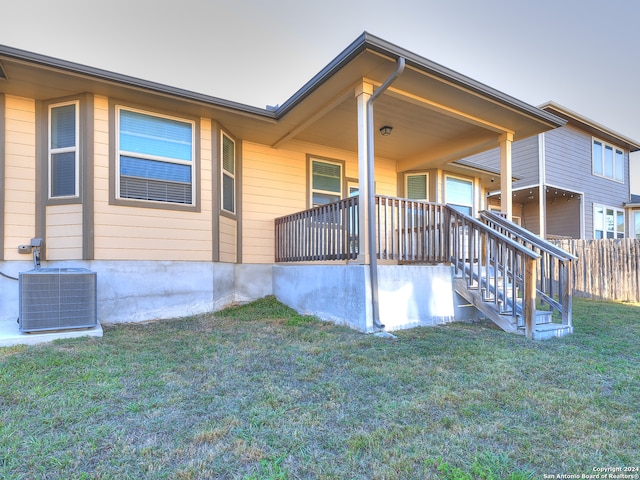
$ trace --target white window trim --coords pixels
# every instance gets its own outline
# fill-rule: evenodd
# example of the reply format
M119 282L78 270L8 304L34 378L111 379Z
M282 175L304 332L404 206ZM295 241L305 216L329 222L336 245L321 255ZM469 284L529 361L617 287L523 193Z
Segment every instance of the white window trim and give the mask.
M236 151L237 153L236 142L229 134L222 131L220 133L220 170L221 174L220 181L220 206L222 211L235 215L236 214L237 186L236 182L237 158ZM234 149L234 156L233 160L234 174L224 168L224 139L225 137L233 143ZM229 176L233 181L233 210L228 210L224 208L224 177L225 175Z
M632 238L636 238L636 239L640 240L640 229L636 229L636 216L640 214L640 210L631 210L631 217L630 221L633 232Z
M471 208L471 216L475 216L475 201L476 183L474 179L459 176L448 174L444 174L443 187L443 195L444 201L443 203L447 204L447 179L450 178L463 181L471 184L472 189L471 200L471 204L460 204L456 203L451 205L458 205Z
M310 156L308 168L309 172L309 205L313 207L313 196L314 192L317 193L331 195L338 195L340 199L344 198L345 168L343 163L338 161L334 161L323 158ZM313 162L315 161L328 164L340 166L340 192L329 191L313 188Z
M597 230L595 221L596 215L595 209L599 208L603 208L603 220L606 224L602 225L603 239L607 239L606 220L606 210L612 210L614 213L614 235L613 239L618 239L617 223L616 221L618 213L622 213L623 217L623 228L625 229L622 233L622 238L626 237L626 225L627 217L625 213L624 209L594 203L592 210L592 230L593 238L596 239L596 230Z
M596 137L592 137L591 147L592 163L592 174L597 177L604 178L619 183L624 184L625 160L627 153L625 149L616 146L601 139ZM602 155L601 162L602 174L596 173L594 167L594 152L593 150L595 141L602 145ZM605 163L605 152L607 146L613 149L613 176L607 176L605 173L606 168ZM622 169L622 179L616 178L616 153L621 151L623 164Z
M196 168L196 156L195 145L196 125L195 121L181 117L177 117L156 112L139 109L122 105L115 105L115 147L116 151L115 160L115 181L116 199L121 200L149 203L160 205L174 205L195 206L197 195ZM154 200L137 199L135 198L121 197L120 192L120 157L123 155L138 158L152 160L157 160L176 164L187 165L191 166L191 204L176 203ZM173 158L154 155L142 154L138 152L131 152L120 149L120 113L122 110L139 113L154 117L164 118L190 124L192 136L191 141L191 162Z
M55 199L79 198L79 111L79 100L64 102L52 104L48 106L48 135L47 139L48 161L48 199ZM52 155L60 153L67 153L70 152L75 152L75 192L73 195L61 196L52 196ZM55 148L51 148L52 130L51 112L53 108L63 107L68 105L75 105L75 144L73 147Z
M419 172L410 172L404 174L404 196L408 199L408 177L413 176L420 176L425 175L425 183L426 183L425 187L426 199L417 199L415 200L429 201L429 172L423 172L417 171Z

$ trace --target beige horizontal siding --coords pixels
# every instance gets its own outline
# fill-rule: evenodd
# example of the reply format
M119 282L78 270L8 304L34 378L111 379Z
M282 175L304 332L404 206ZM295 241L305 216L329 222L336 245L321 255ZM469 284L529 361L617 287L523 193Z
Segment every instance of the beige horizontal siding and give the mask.
M82 205L78 204L66 205L47 206L46 211L46 257L49 260L63 260L82 259L83 230L82 226L83 216Z
M237 221L228 217L220 216L220 246L219 244L220 251L220 261L234 263L237 261Z
M30 239L35 236L35 179L36 175L35 166L35 100L7 95L5 101L5 184L3 185L5 198L4 227L4 258L8 260L24 260L24 255L18 254L17 249L18 245L30 243Z
M243 263L272 263L274 259L274 218L305 210L308 204L308 155L345 162L345 178L358 178L358 163L356 154L318 146L298 144L294 150L273 149L266 146L249 143L243 143L243 221L242 225L243 251ZM397 196L397 178L395 162L383 159L376 159L376 184L378 194Z
M273 218L306 209L306 155L302 152L288 152L250 143L243 143L242 173L243 183L242 199L243 217L243 263L272 263L274 259L274 237Z
M111 260L167 260L208 261L212 259L211 162L211 122L207 119L200 120L200 147L200 169L195 173L200 179L200 191L195 191L200 197L201 212L171 210L160 208L151 208L113 205L109 205L109 142L108 125L109 103L106 97L96 96L94 100L95 131L94 140L94 230L95 258ZM154 108L147 108L152 112Z

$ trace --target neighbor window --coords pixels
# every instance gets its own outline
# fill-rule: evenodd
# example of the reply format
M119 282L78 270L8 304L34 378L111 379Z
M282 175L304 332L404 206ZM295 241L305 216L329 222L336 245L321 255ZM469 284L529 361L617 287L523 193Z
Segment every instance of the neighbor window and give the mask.
M194 159L194 122L168 116L120 107L117 107L117 182L118 198L131 199L178 204L194 205L194 178L195 174Z
M235 213L235 193L236 189L235 180L236 165L235 142L229 137L223 133L222 136L222 186L221 190L222 194L222 209L231 213Z
M49 198L72 197L78 197L79 178L78 173L79 160L78 137L78 101L50 105L48 112L49 139L48 146L49 172Z
M414 200L421 200L428 201L428 173L422 173L420 174L405 174L405 197Z
M635 238L640 241L640 211L635 211L634 214L634 226Z
M343 174L343 168L342 164L315 159L311 159L311 206L314 207L327 204L338 201L342 198Z
M593 165L593 174L622 182L624 181L624 153L621 149L596 139L593 139L592 153Z
M619 238L624 238L625 228L625 220L623 211L615 208L598 205L594 205L594 214L593 218L594 228L594 239L602 239L606 238L610 239Z
M445 203L450 205L454 208L462 213L469 215L473 215L473 181L447 175L445 178Z

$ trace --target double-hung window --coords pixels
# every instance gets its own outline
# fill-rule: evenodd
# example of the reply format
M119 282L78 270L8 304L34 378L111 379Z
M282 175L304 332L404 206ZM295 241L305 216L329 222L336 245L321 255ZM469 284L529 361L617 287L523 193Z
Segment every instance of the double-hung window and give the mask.
M236 171L236 163L235 142L229 137L222 132L222 186L221 190L222 196L222 209L230 213L235 213Z
M594 239L606 239L624 238L625 230L625 224L624 211L616 208L599 205L594 205L594 213L593 217L594 229Z
M624 153L622 149L618 148L594 138L592 146L593 174L621 182L624 182Z
M450 204L455 209L467 215L473 215L473 181L447 175L445 177L445 203Z
M193 121L122 107L116 107L117 135L117 198L187 205L195 205L195 178L194 145L195 125Z
M79 196L79 125L78 115L79 105L77 101L50 105L48 109L48 131L49 193L49 198L71 198Z
M314 207L339 201L342 197L343 181L343 164L312 158L311 163L310 181L311 185L311 206Z

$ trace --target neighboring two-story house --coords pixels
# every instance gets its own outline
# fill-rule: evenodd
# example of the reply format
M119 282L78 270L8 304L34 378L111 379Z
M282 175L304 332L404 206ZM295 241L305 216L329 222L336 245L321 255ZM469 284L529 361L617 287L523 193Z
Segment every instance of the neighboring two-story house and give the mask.
M540 108L566 120L565 126L514 143L512 154L513 176L513 219L522 226L544 238L566 238L589 239L635 237L636 214L632 209L630 190L629 155L640 149L640 144L564 107L550 101ZM462 163L470 163L492 168L499 167L499 152L495 149L463 159ZM502 192L497 188L488 193L487 202L489 208L495 208L500 204Z

